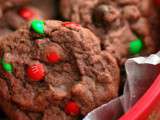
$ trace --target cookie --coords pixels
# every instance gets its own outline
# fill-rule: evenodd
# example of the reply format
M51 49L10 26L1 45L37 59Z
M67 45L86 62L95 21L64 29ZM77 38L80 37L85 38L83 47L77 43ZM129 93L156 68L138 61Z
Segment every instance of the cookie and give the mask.
M5 10L14 6L23 5L30 2L32 0L0 0L0 16L1 18L3 14L3 10L4 12Z
M152 0L96 0L85 0L87 1L79 0L61 0L60 3L60 10L62 15L66 20L70 20L77 23L81 24L83 26L88 28L98 36L101 40L101 46L110 53L114 55L117 59L119 64L123 64L126 60L127 58L139 55L145 55L156 52L158 48L158 41L157 36L155 36L153 24L156 26L158 25L153 22L157 19L157 16L153 5Z
M7 10L3 13L3 17L0 18L0 23L1 21L0 28L0 36L4 35L16 30L21 27L25 24L34 19L47 19L48 17L39 9L35 7L31 6L24 6L20 7L14 7Z
M39 0L33 0L31 4L32 5L38 8L42 11L44 12L48 19L52 19L56 17L57 15L56 2L55 4L56 0L47 0L43 1Z
M99 39L89 30L84 28L77 24L68 22L52 21L45 21L33 20L29 26L25 26L13 33L0 38L0 56L1 60L0 69L0 98L5 102L2 107L8 116L14 120L54 120L74 120L85 115L92 110L114 98L118 95L119 83L120 79L119 72L119 68L115 58L108 52L102 50ZM9 105L7 109L4 104Z

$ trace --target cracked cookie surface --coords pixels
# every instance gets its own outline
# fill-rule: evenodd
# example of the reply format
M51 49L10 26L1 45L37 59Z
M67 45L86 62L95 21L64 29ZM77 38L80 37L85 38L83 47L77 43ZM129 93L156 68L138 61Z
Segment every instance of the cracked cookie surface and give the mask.
M124 63L127 58L139 55L139 54L144 55L145 55L156 52L158 48L158 41L157 37L160 36L155 32L157 28L155 27L160 26L154 21L158 21L157 14L155 11L155 7L153 5L152 0L84 0L61 0L60 3L60 9L62 16L66 19L80 24L83 26L88 28L98 36L101 40L101 44L104 50L106 50L117 58L118 62L120 65ZM136 49L137 47L137 43L136 46L133 42L133 41L137 42L140 40L141 42L139 46L139 50L135 51L132 51L132 48Z
M5 104L9 107L7 108L1 104L2 107L7 114L14 120L37 120L53 120L53 118L57 120L75 120L81 115L85 115L95 108L112 99L118 95L119 83L119 68L115 59L110 53L102 50L100 43L100 41L93 33L77 24L57 21L34 21L31 25L26 26L7 36L0 38L0 56L1 60L0 71L0 95Z

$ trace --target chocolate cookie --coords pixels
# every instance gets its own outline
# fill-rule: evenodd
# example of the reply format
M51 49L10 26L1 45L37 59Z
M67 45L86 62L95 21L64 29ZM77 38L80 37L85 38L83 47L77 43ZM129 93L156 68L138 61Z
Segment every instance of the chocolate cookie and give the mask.
M14 7L5 11L3 15L4 16L0 18L0 23L1 21L0 28L0 36L16 30L25 24L34 19L48 19L48 17L39 9L35 7L31 6L25 6L21 7Z
M0 0L0 16L1 18L4 10L5 12L5 10L14 6L20 5L24 5L24 4L29 2L32 0Z
M143 55L149 54L154 52L157 51L158 46L156 38L153 27L153 19L156 20L156 16L157 16L152 3L152 0L84 0L61 0L60 4L61 12L64 18L81 24L81 25L86 27L93 31L100 39L101 37L101 45L104 50L106 50L115 56L120 64L123 64L125 60L129 57L140 54Z
M73 120L78 119L81 115L85 115L95 108L107 102L118 95L119 83L119 68L115 59L110 53L102 50L99 39L87 29L84 28L77 24L57 21L45 21L33 20L29 26L26 26L11 34L0 38L0 56L1 60L0 65L0 89L1 107L12 120Z
M56 3L55 4L56 0L32 0L32 5L38 8L42 11L44 12L48 19L52 19L56 17L57 14Z

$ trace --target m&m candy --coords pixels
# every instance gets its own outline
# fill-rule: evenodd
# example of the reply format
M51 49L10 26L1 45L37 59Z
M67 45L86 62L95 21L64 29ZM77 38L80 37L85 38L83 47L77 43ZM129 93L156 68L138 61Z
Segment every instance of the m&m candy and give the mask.
M39 34L44 34L44 22L40 20L33 20L31 23L31 27L34 31L35 32Z
M73 22L64 22L62 25L65 27L73 29L79 29L80 27L80 25Z
M60 61L61 59L61 58L56 52L52 52L48 54L47 57L48 61L51 63L56 63Z
M13 70L13 66L9 63L5 63L3 59L2 62L2 68L7 72L11 73Z
M143 47L143 43L141 39L138 38L138 39L131 41L129 45L129 52L134 55L137 54L138 54L142 51Z
M19 11L19 15L22 17L27 20L31 20L34 16L34 13L31 9L27 8L21 8Z
M27 69L27 75L31 80L35 81L39 81L43 79L45 75L45 71L43 65L41 64L36 64L29 66Z
M65 107L65 112L70 115L72 116L76 116L80 114L80 108L76 102L72 101L71 101L67 103Z

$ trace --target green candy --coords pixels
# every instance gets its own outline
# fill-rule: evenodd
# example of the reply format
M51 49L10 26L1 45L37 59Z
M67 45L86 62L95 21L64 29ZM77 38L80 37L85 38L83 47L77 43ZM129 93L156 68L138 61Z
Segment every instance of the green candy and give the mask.
M130 42L129 47L129 52L134 55L137 54L138 54L142 51L143 47L143 43L141 39L139 38L135 40Z
M13 68L11 64L7 63L6 64L3 60L2 62L2 66L5 71L11 73L13 70Z
M31 27L36 33L40 34L44 34L44 22L40 20L33 20L31 23Z

